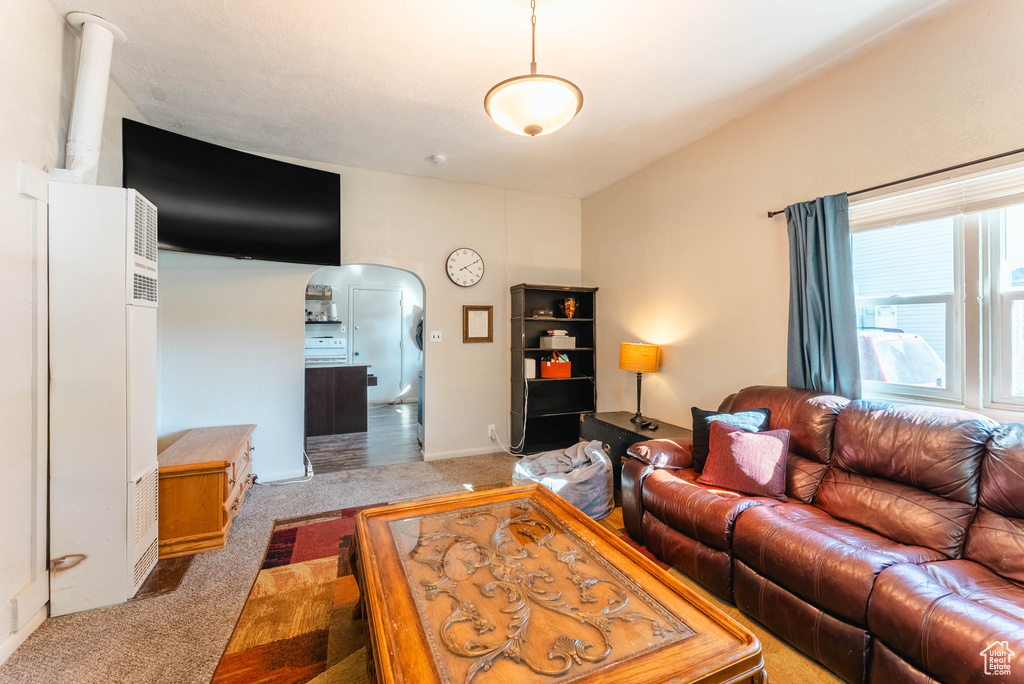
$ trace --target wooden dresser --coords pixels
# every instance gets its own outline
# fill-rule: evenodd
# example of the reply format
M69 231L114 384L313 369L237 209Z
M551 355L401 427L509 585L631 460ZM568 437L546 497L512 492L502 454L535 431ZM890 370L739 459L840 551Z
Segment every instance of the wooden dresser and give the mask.
M256 424L190 429L159 453L159 558L166 558L224 547L233 520L242 506L246 493L254 481L251 464L252 435Z

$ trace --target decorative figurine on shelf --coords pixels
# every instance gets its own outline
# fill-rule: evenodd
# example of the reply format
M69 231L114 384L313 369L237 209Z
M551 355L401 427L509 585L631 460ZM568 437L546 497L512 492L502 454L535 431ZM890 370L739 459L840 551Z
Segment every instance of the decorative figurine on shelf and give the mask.
M565 318L574 318L576 311L577 304L575 298L566 298L560 305L561 310Z

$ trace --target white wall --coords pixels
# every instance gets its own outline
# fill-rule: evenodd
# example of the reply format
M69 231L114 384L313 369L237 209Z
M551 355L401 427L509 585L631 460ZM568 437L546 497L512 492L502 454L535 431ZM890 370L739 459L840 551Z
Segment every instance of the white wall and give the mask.
M425 458L434 459L497 450L487 435L487 425L496 424L503 441L507 446L510 397L508 287L527 278L536 283L579 285L579 201L488 187L346 168L343 172L343 259L353 263L379 263L411 270L424 282L427 338L432 330L442 331L442 343L425 342ZM444 270L445 259L453 249L464 246L475 248L485 260L485 277L476 287L460 288L449 281ZM462 344L462 305L493 305L494 344Z
M159 251L160 301L158 311L158 348L159 368L158 435L163 436L194 427L255 423L258 427L254 437L254 470L264 481L302 475L303 395L303 299L306 282L315 267Z
M25 162L42 174L45 169L56 166L59 158L62 48L64 37L63 20L45 0L5 2L5 20L0 23L0 113L0 293L0 436L0 572L0 664L20 644L45 616L45 608L38 613L40 598L31 602L31 612L18 614L20 629L12 630L11 599L23 592L42 591L41 600L46 600L46 495L45 474L46 455L45 250L45 207L18 192L18 162Z
M636 392L632 374L617 369L618 343L639 340L665 345L662 372L644 378L644 413L688 427L690 406L713 408L729 393L749 384L785 384L788 304L788 256L785 218L766 219L766 211L825 194L854 190L1021 147L1024 136L1024 60L1020 60L1020 30L1024 23L1024 4L1016 0L975 0L787 93L773 102L583 201L583 282L599 286L599 410L632 410Z
M497 451L487 436L487 424L497 424L507 444L509 387L508 287L525 278L555 284L580 283L580 201L542 196L490 187L296 161L342 174L342 262L391 266L413 272L425 285L426 330L442 330L443 342L425 345L425 458L430 459ZM314 268L161 252L160 325L160 435L199 425L251 422L258 424L254 469L264 481L303 474L303 288ZM484 257L487 271L481 283L467 290L449 283L442 266L449 252L460 245L476 248ZM461 343L462 304L494 305L495 341L492 345ZM227 307L233 309L221 319L216 312Z
M400 387L385 387L383 383L368 388L367 397L369 402L416 402L418 395L418 374L423 368L424 353L415 344L416 325L423 310L424 294L422 283L411 272L396 268L374 265L351 264L339 267L324 267L315 272L310 279L310 283L332 286L334 301L338 309L339 326L345 325L350 361L354 364L361 360L352 357L353 326L350 294L353 287L397 289L402 291L402 339ZM337 325L310 324L305 327L305 335L339 337ZM324 309L320 302L308 302L306 306L315 313Z

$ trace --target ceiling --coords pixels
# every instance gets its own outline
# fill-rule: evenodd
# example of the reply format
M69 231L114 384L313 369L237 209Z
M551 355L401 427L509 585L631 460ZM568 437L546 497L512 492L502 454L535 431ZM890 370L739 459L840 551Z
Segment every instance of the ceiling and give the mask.
M538 3L537 71L569 78L582 88L586 102L575 120L555 134L529 139L502 131L486 117L482 103L486 90L499 81L530 70L529 0L50 0L60 13L85 10L111 20L127 34L129 43L115 48L111 75L151 125L244 150L392 172L449 179L582 198L682 147L884 37L895 29L945 10L960 0L746 0L543 0ZM434 154L446 155L447 163L438 167L428 160Z

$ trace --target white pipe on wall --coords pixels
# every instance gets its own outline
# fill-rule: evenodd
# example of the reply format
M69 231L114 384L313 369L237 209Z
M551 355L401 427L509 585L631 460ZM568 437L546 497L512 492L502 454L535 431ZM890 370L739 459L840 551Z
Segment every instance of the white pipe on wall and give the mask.
M75 91L66 149L66 168L70 171L75 182L96 184L113 45L125 42L125 35L118 27L97 16L80 12L73 12L67 15L67 22L74 27L80 27L82 32L81 46Z

